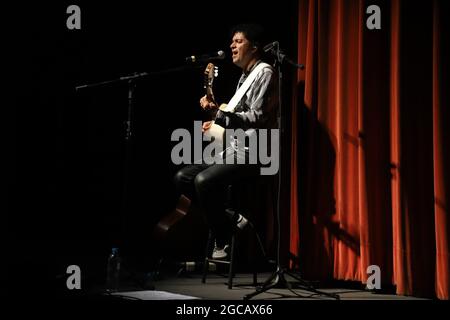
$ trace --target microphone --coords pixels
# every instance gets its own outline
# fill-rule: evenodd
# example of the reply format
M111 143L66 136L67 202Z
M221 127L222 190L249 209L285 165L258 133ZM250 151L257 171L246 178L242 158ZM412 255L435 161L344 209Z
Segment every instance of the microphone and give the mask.
M275 42L272 42L263 47L264 52L267 52L273 49L273 48L278 46L279 44L279 42L277 41L273 41Z
M192 55L194 56L187 57L185 58L186 62L193 62L191 63L200 62L204 62L212 60L221 60L225 58L225 52L221 50L218 51L211 54L207 54L196 56Z
M295 62L290 59L280 50L279 50L279 41L275 41L268 44L263 48L264 52L268 52L270 51L272 55L275 55L277 59L280 63L284 63L282 62L285 61L290 64L302 70L306 67L302 64L299 64ZM274 47L278 49L276 52L274 49Z

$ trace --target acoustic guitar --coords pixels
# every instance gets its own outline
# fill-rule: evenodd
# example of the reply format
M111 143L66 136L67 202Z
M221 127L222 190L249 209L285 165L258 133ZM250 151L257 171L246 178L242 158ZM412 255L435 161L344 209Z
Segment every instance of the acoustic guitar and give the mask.
M153 233L153 238L158 242L163 243L172 229L176 225L185 218L189 210L192 201L185 196L181 195L174 210L170 213L162 217L155 227ZM215 102L214 95L212 89L214 78L218 76L218 68L213 63L209 63L204 72L204 88L206 89L206 93L209 100ZM212 134L215 139L222 142L224 129L218 125L213 124L211 128L204 134ZM217 136L213 135L217 134Z

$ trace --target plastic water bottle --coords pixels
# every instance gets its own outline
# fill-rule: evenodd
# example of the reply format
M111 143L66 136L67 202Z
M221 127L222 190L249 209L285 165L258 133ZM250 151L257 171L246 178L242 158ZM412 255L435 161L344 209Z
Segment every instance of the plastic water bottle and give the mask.
M118 248L112 248L111 254L109 255L107 265L107 269L106 288L107 292L117 292L119 288L120 273L121 261L121 257L119 256L119 252Z

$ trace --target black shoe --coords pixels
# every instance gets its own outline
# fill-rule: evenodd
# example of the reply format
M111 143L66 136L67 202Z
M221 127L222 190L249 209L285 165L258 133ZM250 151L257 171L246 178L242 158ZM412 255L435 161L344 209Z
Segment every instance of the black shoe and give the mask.
M229 208L225 210L225 211L228 217L231 219L238 229L242 230L245 228L248 223L248 219L246 218L242 215L234 211L233 209Z

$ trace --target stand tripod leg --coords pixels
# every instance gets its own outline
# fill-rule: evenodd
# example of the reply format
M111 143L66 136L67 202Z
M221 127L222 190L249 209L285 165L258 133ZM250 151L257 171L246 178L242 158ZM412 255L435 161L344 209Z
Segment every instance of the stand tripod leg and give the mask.
M298 276L288 272L285 270L278 267L276 271L271 275L261 287L259 287L252 293L245 295L243 299L248 300L257 295L261 293L277 287L280 288L286 288L292 292L292 285L285 279L285 274L287 274L299 282L300 286L295 288L306 290L319 295L324 295L338 300L340 299L339 295L330 293L323 292L316 289L310 284Z
M287 271L284 272L293 278L300 283L300 286L299 286L295 288L306 290L315 293L319 295L324 295L338 300L340 299L339 295L333 293L329 293L318 290L312 285L311 284L300 277Z
M275 272L265 281L263 285L257 288L256 289L253 293L248 294L243 297L244 300L248 300L257 295L273 288L277 285L278 280L278 276L276 272Z

